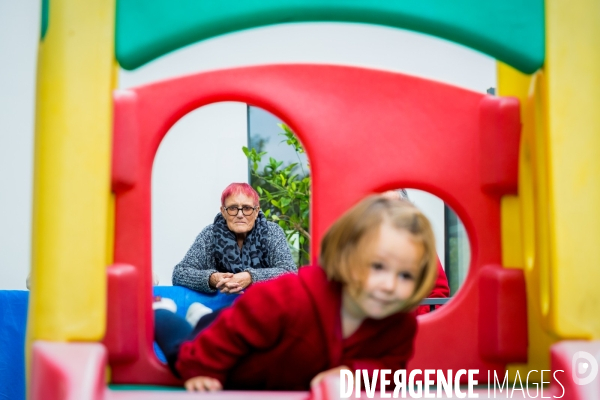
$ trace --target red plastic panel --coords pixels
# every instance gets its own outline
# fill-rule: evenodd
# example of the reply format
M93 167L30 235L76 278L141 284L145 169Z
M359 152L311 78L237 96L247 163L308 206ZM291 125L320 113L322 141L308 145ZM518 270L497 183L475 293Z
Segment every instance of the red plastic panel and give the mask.
M130 362L138 358L139 352L139 339L131 336L128 332L139 332L141 305L136 301L136 293L139 287L138 271L134 266L126 264L114 264L108 268L107 301L107 333L103 341L109 353L109 362L114 363Z
M518 98L487 96L480 101L480 130L481 150L480 154L481 166L481 183L484 190L498 195L511 194L517 194L518 186L518 168L520 135L521 131L520 114L520 106Z
M479 288L480 292L479 305L479 347L482 357L487 360L494 362L508 363L527 362L528 337L527 322L527 304L525 278L522 270L516 269L506 269L498 265L488 265L481 269L479 275Z
M140 338L139 359L133 363L113 365L113 382L162 383L169 372L154 359L152 348L151 275L151 170L158 146L170 127L185 114L201 106L222 101L239 101L263 108L284 120L297 134L304 145L311 163L313 192L311 208L312 258L317 259L319 241L328 227L346 210L369 193L401 187L416 188L430 192L445 200L459 215L469 235L472 252L472 269L476 272L481 265L501 263L499 198L482 190L480 167L480 105L484 95L443 84L401 74L350 67L319 65L279 65L224 70L191 75L130 90L132 102L123 102L138 127L137 155L131 157L138 162L136 183L129 189L116 194L115 262L132 264L139 270L141 288L135 293L142 311L139 331L128 334ZM478 310L478 288L472 272L457 297L440 311L421 318L415 356L409 367L450 369L471 368L504 370L504 365L483 360L476 345L479 335ZM123 96L116 96L115 107L119 114ZM116 140L116 157L123 155ZM485 378L483 372L479 378L482 383Z
M32 347L32 359L30 389L29 400L101 400L105 398L106 387L105 383L106 353L104 346L96 343L73 343L35 342Z
M140 137L136 112L136 96L134 92L123 90L125 91L115 91L114 95L115 103L113 115L113 134L112 167L112 190L116 193L120 193L134 186L138 178L138 174L139 162L137 158L139 153L138 144Z

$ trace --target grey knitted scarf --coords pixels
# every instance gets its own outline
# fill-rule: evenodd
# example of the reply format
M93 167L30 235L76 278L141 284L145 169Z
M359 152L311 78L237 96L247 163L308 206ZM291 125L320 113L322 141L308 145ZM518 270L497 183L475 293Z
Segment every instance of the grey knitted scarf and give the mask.
M255 221L254 226L247 236L242 247L241 252L236 239L235 233L229 230L225 219L220 212L215 218L213 225L213 254L216 261L217 270L221 272L228 272L237 273L242 272L250 268L268 268L268 248L267 244L268 232L267 220L261 210Z

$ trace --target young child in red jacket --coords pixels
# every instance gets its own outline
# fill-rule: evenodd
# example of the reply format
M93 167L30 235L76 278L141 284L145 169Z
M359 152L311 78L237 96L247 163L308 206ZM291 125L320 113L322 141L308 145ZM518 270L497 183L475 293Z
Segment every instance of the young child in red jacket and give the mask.
M346 213L328 230L321 244L320 266L302 267L297 275L289 274L270 281L251 285L232 306L201 318L193 331L188 322L167 310L156 310L155 336L174 373L185 380L185 388L191 391L210 391L224 389L267 390L306 390L330 374L340 375L340 369L388 369L395 370L404 368L412 353L417 324L415 316L408 312L430 293L437 274L437 260L433 233L429 222L421 212L408 202L375 195L366 198Z

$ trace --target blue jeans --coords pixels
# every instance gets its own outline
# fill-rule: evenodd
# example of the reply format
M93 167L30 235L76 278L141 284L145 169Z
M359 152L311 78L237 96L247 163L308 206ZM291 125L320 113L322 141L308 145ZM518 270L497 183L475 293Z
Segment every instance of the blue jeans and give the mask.
M168 310L160 309L154 311L155 320L154 333L154 337L157 344L164 354L171 370L177 377L181 378L175 367L178 357L179 348L183 342L193 340L200 332L208 327L218 316L223 308L203 316L193 328L184 318Z

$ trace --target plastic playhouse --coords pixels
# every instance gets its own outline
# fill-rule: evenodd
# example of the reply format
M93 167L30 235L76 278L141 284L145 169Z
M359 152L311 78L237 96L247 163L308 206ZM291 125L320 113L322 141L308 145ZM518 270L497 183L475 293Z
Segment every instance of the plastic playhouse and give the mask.
M597 0L392 1L286 0L236 1L134 0L102 1L51 0L44 3L42 35L39 46L33 225L32 285L27 325L28 395L29 399L174 399L192 395L168 389L181 385L154 353L152 340L151 225L151 169L159 144L171 126L186 113L214 102L237 101L260 107L285 120L302 141L311 160L313 197L311 202L312 258L317 259L319 238L344 210L369 193L400 187L423 189L441 198L457 212L467 229L472 252L469 274L461 291L440 311L420 318L415 354L408 369L479 369L478 383L486 385L489 371L524 376L531 370L564 370L564 399L600 399L600 378L585 386L574 383L574 355L584 350L600 361L600 292L596 287L600 271L593 261L600 235L600 4ZM448 39L495 57L498 61L498 96L485 95L433 81L397 73L346 66L314 65L267 65L198 73L115 92L115 63L131 70L182 46L232 31L291 21L332 21L369 23L413 30ZM328 380L311 392L227 392L194 396L221 399L338 399L340 394L337 380ZM562 393L552 381L548 393ZM363 167L354 169L358 152Z

